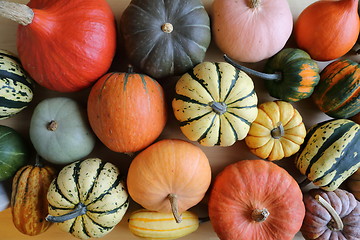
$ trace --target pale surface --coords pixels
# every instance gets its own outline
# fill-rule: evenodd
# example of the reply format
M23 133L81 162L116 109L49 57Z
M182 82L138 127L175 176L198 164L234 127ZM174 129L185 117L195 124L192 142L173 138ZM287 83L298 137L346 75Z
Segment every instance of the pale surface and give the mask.
M67 96L75 99L85 106L89 89L76 93L66 94L62 94L47 90L38 86L35 92L35 97L30 106L19 114L7 120L2 120L0 124L12 127L23 134L25 138L29 139L28 135L29 121L33 110L37 103L45 98L57 96ZM255 159L256 157L248 151L244 141L239 141L232 146L226 148L216 147L201 147L209 158L213 171L213 177L227 165L239 160L248 159ZM22 234L15 228L12 222L10 208L0 213L0 239L11 240L32 239L30 240L49 239L55 240L76 239L69 234L60 231L56 226L52 226L48 231L40 235L34 237L30 237ZM123 154L111 152L98 141L96 147L90 156L113 162L118 166L123 174L125 174L132 158ZM16 48L16 34L17 24L6 19L0 17L0 48L4 49L17 53ZM310 100L304 100L294 105L303 117L306 128L308 128L314 124L328 118L315 107ZM127 218L129 213L140 207L135 203L130 201L130 208L121 222L116 226L114 230L102 239L123 240L139 239L131 234L127 227ZM194 240L214 240L218 239L211 226L210 222L201 224L198 230L190 235L184 237L181 239ZM171 111L169 111L169 118L167 126L160 138L178 138L185 139L181 133ZM315 0L288 0L295 20L301 11ZM263 81L259 79L253 78L257 94L259 98L259 103L275 100L264 90ZM108 0L113 10L118 22L123 11L131 0ZM288 170L298 182L302 178L294 166L293 159L285 159L276 163ZM212 43L205 59L209 61L223 61L222 54L212 41ZM125 71L127 63L121 53L119 55L112 69L114 71ZM205 200L192 210L199 214L202 217L207 216ZM163 84L166 93L171 96L176 78L174 78ZM248 64L248 66L256 69L261 70L264 62L254 64ZM203 0L207 10L211 15L211 0ZM295 240L303 239L301 234L296 234ZM292 38L287 46L294 46ZM327 63L320 63L320 67L324 67ZM27 1L17 1L15 2L27 3ZM358 58L352 55L349 58ZM171 98L167 100L171 104ZM123 49L119 48L119 52Z

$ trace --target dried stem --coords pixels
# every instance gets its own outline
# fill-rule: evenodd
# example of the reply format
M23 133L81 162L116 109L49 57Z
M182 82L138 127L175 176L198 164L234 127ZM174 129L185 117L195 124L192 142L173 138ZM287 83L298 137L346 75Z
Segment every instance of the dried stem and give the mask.
M20 24L25 26L31 23L32 23L34 17L34 13L31 8L24 4L10 2L4 1L0 1L0 16L7 18Z

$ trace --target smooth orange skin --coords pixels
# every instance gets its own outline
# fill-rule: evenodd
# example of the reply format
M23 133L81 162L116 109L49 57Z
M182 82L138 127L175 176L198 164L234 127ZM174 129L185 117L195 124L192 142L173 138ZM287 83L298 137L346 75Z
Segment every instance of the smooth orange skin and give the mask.
M243 160L227 166L216 178L210 193L209 208L209 216L213 227L220 239L225 240L243 239L254 240L291 240L300 229L305 215L305 207L302 201L302 193L296 181L282 168L271 162L263 160ZM254 209L262 209L266 208L270 213L266 220L262 222L257 222L252 219L251 214Z
M24 68L37 83L46 88L60 92L73 92L81 90L88 87L109 70L114 56L116 48L116 27L115 18L111 9L106 0L64 0L60 1L50 0L31 0L28 5L34 11L34 18L31 24L25 26L19 25L17 36L17 48L19 56Z
M167 111L165 98L163 90L159 83L153 79L145 75L133 73L118 73L114 72L107 74L100 78L92 88L88 98L88 116L91 127L98 138L110 149L115 152L130 153L141 150L148 146L158 138L165 126L167 119Z
M359 33L360 27L359 16L357 11L358 7L358 0L341 0L337 1L318 1L310 5L301 12L294 26L294 35L298 47L309 53L309 54L314 60L323 61L330 61L345 55L356 43Z

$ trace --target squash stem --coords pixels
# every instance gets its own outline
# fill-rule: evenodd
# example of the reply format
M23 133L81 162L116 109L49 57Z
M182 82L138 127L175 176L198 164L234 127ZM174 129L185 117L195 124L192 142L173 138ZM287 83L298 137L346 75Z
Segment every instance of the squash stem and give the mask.
M171 208L172 212L175 219L177 223L180 223L182 220L180 213L179 215L178 206L178 202L177 195L172 193L171 192L168 196L169 202L170 200Z
M52 120L48 123L47 128L49 131L56 131L57 127L58 127L58 123L54 120Z
M256 8L260 6L261 2L261 0L249 0L248 2L248 6L251 8Z
M236 68L249 74L261 78L265 80L273 80L278 81L282 80L282 74L277 72L278 73L271 73L273 74L267 73L265 73L254 70L241 65L237 63L232 59L230 58L225 54L224 53L224 58L226 62L230 63L232 65Z
M344 227L342 220L336 211L331 205L330 203L326 201L323 197L318 194L316 196L315 194L315 199L328 211L331 216L333 220L328 225L329 229L333 231L342 231Z
M0 16L4 17L25 26L31 23L32 23L34 17L34 13L32 9L26 5L24 4L10 2L4 1L0 1Z
M282 123L281 121L277 123L277 127L271 130L271 136L276 139L280 139L283 135L284 137L285 131Z
M165 23L161 26L161 30L165 33L171 33L173 30L173 25L170 23Z
M214 110L213 111L220 115L224 114L227 110L227 105L225 103L221 102L215 102L215 101L210 103L210 107Z
M87 212L87 208L86 207L83 203L79 203L74 210L66 214L59 216L55 216L49 215L44 219L47 221L55 223L63 222L77 217L83 215Z
M251 214L251 218L256 222L264 222L270 214L268 210L265 208L261 209L254 209Z

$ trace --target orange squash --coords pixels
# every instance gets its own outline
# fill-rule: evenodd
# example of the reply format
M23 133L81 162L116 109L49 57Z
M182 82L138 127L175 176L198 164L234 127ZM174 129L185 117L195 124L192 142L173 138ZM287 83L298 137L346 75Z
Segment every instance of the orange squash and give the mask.
M297 46L309 53L314 60L323 61L333 60L342 56L348 52L356 43L359 33L360 25L358 11L358 0L337 0L335 1L318 1L305 8L300 14L294 26L294 33Z
M287 171L272 162L261 160L243 160L226 167L216 178L210 193L209 206L209 216L213 227L220 239L225 240L245 239L250 240L291 240L300 229L305 215L305 207L302 201L302 193L297 183Z
M166 124L167 116L167 111L163 89L157 81L146 75L129 72L127 73L113 72L105 75L100 79L97 82L92 88L88 98L88 116L90 124L94 132L101 141L112 151L119 152L129 153L141 150L151 144L161 133Z
M45 231L50 227L51 223L46 221L45 218L48 214L48 209L47 192L52 180L57 176L54 168L45 165L41 166L38 161L33 165L27 165L18 170L13 179L11 199L11 207L13 222L17 229L24 234L32 236L37 235Z
M134 158L130 165L127 177L127 185L129 193L133 200L149 210L167 213L172 212L177 222L181 222L181 218L179 214L187 210L201 201L210 185L211 179L211 170L209 162L203 151L198 147L186 141L165 139L155 143L143 151Z

